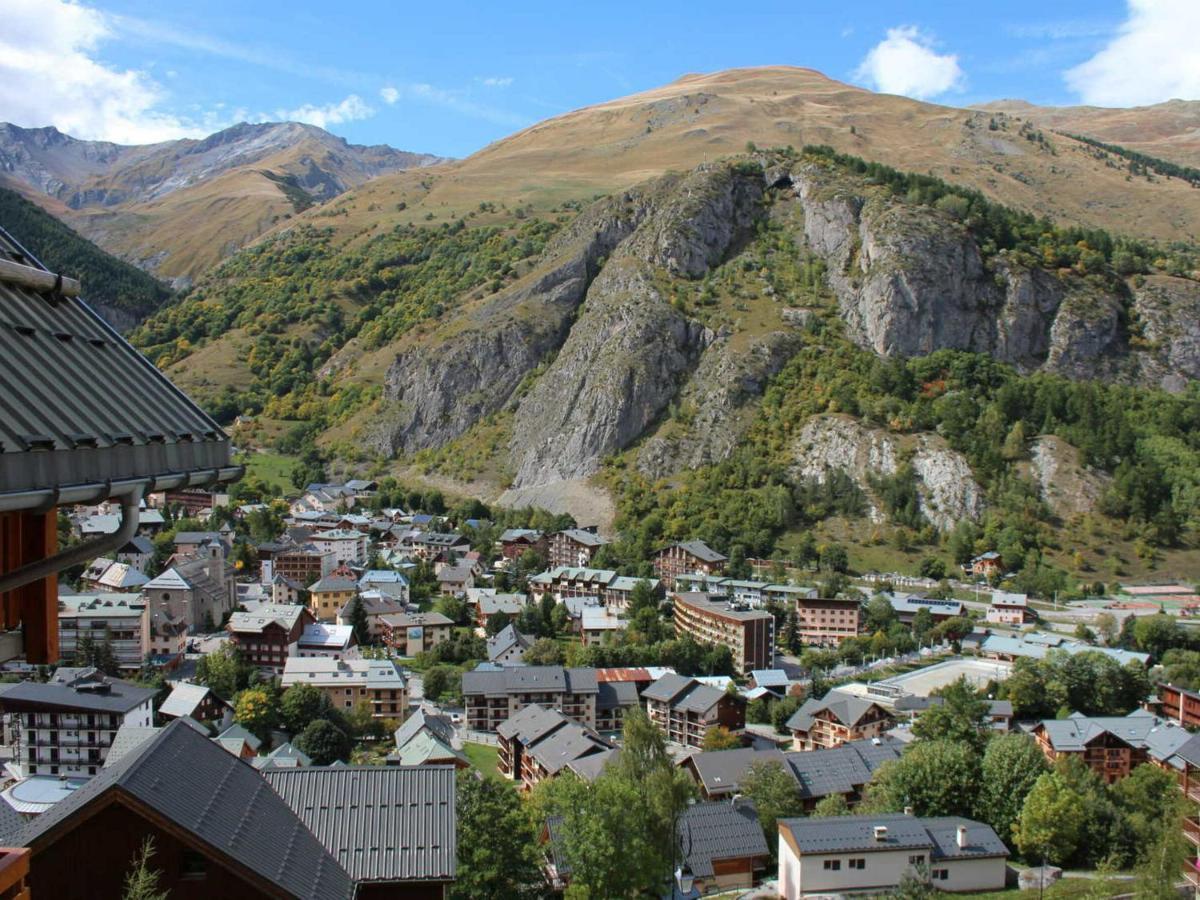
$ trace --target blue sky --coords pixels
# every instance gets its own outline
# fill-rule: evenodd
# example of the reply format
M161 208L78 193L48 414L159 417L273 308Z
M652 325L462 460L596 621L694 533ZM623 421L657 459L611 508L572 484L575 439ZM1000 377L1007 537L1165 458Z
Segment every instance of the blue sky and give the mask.
M567 110L663 84L686 73L765 64L812 66L839 80L956 105L1012 96L1046 104L1132 105L1180 97L1200 100L1199 0L1104 0L973 4L958 2L807 2L738 4L698 2L582 3L393 3L376 0L288 0L163 2L155 0L0 0L0 119L27 126L53 124L76 136L136 142L206 133L241 119L295 118L313 122L358 143L386 143L405 149L463 156L527 124Z

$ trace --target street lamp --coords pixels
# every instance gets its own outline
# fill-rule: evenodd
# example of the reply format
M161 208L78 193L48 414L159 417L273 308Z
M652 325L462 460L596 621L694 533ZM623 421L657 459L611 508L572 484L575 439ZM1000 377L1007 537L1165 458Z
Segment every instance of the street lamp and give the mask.
M683 897L688 897L692 892L694 885L694 874L688 864L687 860L692 848L691 843L690 826L686 829L688 842L686 851L683 846L683 837L680 826L684 823L687 812L695 803L695 799L689 798L686 807L677 813L674 826L675 848L678 855L679 863L674 872L675 883Z

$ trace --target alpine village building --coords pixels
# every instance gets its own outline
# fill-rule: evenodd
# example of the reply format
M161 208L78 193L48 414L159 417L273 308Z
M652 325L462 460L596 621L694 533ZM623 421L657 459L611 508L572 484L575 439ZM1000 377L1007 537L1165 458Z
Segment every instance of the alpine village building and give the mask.
M698 642L727 646L732 653L734 669L743 676L752 670L773 668L774 662L775 619L772 614L763 610L749 609L746 605L701 592L687 592L673 595L674 621L677 634L688 634Z

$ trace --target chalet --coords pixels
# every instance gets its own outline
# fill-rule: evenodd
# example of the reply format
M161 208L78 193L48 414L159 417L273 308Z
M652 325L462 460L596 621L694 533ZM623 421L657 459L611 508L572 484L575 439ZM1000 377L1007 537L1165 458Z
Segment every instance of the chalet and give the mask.
M850 741L877 738L895 725L895 719L889 711L877 702L844 691L832 690L820 699L810 698L788 719L786 726L793 736L793 747L797 752L836 747Z
M280 769L291 769L312 766L312 759L289 742L285 742L262 756L257 755L248 761L256 768L261 771Z
M272 553L271 557L262 561L262 581L269 584L276 574L298 583L306 585L334 571L338 566L338 560L335 552L318 549L314 544L306 542L284 546Z
M602 645L611 641L617 635L627 627L628 622L606 607L600 606L587 606L582 609L579 624L579 633L584 646Z
M685 746L702 747L707 734L720 726L738 733L745 728L745 700L740 696L703 683L696 679L674 674L665 674L645 689L641 696L651 721L658 725L668 740Z
M503 629L487 639L488 661L501 665L517 665L521 664L524 652L532 645L533 640L518 632L513 624L509 624Z
M526 606L526 599L524 595L512 593L499 593L491 589L485 589L476 592L473 596L476 608L476 621L479 627L486 630L489 621L494 615L503 614L515 619Z
M451 638L453 634L454 622L441 613L412 611L382 615L379 619L382 640L384 644L404 656L414 656L418 653L428 651L437 645Z
M466 536L456 533L446 533L429 531L425 532L418 531L409 536L408 543L414 556L431 562L437 560L448 561L470 551L470 541Z
M969 563L963 565L963 569L966 575L988 579L997 576L1001 573L1003 560L998 552L990 551L973 558Z
M175 683L170 693L158 709L159 716L166 719L188 717L197 722L218 722L222 728L232 724L233 708L229 703L218 696L208 687L184 681L180 681Z
M1162 716L1190 729L1200 728L1200 692L1189 690L1169 683L1161 682L1157 686L1157 695L1159 712Z
M501 724L524 707L534 703L558 710L581 724L594 728L596 724L596 703L598 688L595 669L554 666L520 666L488 671L476 670L462 674L462 690L466 711L467 726L473 730L495 732Z
M611 753L614 746L591 729L565 716L558 710L530 703L498 726L497 731L499 753L498 770L506 777L519 782L523 789L529 790L542 781L566 771L569 765L591 756Z
M851 806L859 802L875 771L885 763L899 759L904 746L901 741L887 736L870 740L853 741L834 748L802 752L785 752L777 748L758 749L749 747L730 750L701 752L687 757L681 765L696 781L703 796L709 799L725 799L739 794L741 781L754 763L776 762L795 780L801 802L806 811L811 811L821 800L833 795L841 796Z
M154 557L155 549L152 540L142 535L135 535L122 546L117 549L116 560L140 571L144 572ZM146 513L144 510L140 515L143 519Z
M841 896L854 893L892 894L906 876L925 869L933 885L940 891L957 893L1004 890L1007 876L1007 848L989 825L959 817L921 818L895 813L825 818L791 818L778 820L778 896L790 900L811 896Z
M522 556L525 552L532 551L543 554L547 553L548 543L548 538L540 531L529 529L509 529L501 533L496 543L496 548L504 560L515 560Z
M26 826L14 841L30 850L29 886L32 896L76 900L121 896L130 861L149 838L154 842L153 866L158 875L158 888L174 898L209 896L252 898L348 898L354 894L354 879L275 790L267 789L261 774L180 721L173 722ZM196 815L201 805L237 811L237 815Z
M429 712L422 707L408 717L394 733L395 750L388 754L386 761L387 765L452 765L458 768L469 768L470 762L460 750L454 749L455 729L449 717Z
M410 597L410 588L409 581L402 573L387 569L379 570L372 569L364 572L359 579L358 586L360 591L378 591L403 604L408 604Z
M599 536L594 530L576 528L557 532L549 536L547 547L548 563L550 567L588 567L597 551L608 542Z
M451 565L444 565L439 568L436 574L440 592L446 596L460 597L465 595L468 589L474 587L475 574L471 565L466 563Z
M1128 775L1136 766L1149 761L1164 760L1192 737L1186 729L1139 709L1124 717L1088 717L1078 712L1062 720L1043 720L1031 732L1050 763L1068 757L1078 758L1108 784Z
M80 577L81 582L89 583L94 590L113 593L138 593L151 579L133 565L104 558L97 558L84 572Z
M287 660L298 655L298 644L306 626L316 621L311 612L305 606L289 605L257 604L253 611L240 611L233 614L227 624L230 642L242 651L247 662L273 674L282 674Z
M728 558L709 547L702 541L693 540L670 545L656 552L653 558L653 564L656 574L669 590L676 590L675 580L680 574L703 575L707 576L721 573Z
M1024 594L997 591L993 593L991 603L986 614L986 621L991 624L1004 625L1018 627L1036 619L1034 612L1028 607L1028 597Z

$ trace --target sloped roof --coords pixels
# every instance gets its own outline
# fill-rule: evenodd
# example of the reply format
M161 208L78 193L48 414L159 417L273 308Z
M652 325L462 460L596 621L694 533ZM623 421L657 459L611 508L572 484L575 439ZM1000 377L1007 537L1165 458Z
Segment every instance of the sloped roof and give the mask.
M226 627L230 632L247 633L260 633L264 628L273 623L280 625L283 629L290 632L307 610L306 606L298 604L283 604L263 603L256 606L253 611L239 611L232 614Z
M94 777L72 795L29 823L20 836L18 846L39 846L61 827L69 828L74 817L112 791L127 794L187 831L217 854L234 860L293 897L320 900L344 900L353 896L354 886L349 876L261 775L246 763L220 749L181 721L171 723L152 739Z
M888 736L877 739L852 741L838 747L805 752L792 752L784 754L788 767L798 783L801 797L805 799L818 799L834 794L844 795L857 792L870 781L875 770L885 763L899 758L905 744Z
M706 792L711 796L738 792L742 779L752 764L777 762L787 774L795 778L795 773L788 765L787 759L783 752L775 748L761 750L749 747L718 751L703 751L689 756L686 761L694 770Z
M699 877L711 877L714 873L713 861L769 856L769 849L754 806L747 801L733 802L700 802L686 808L676 827L681 847L693 874Z
M1088 717L1077 713L1063 720L1043 720L1036 728L1043 730L1054 749L1061 752L1076 752L1084 750L1090 742L1109 734L1134 748L1148 748L1150 741L1162 741L1157 732L1176 732L1180 735L1179 746L1183 745L1190 735L1185 729L1157 717L1144 710L1137 710L1123 717Z
M567 718L559 711L544 707L539 704L530 704L523 707L499 725L496 733L507 740L516 739L524 743L530 743L541 739L567 723Z
M567 537L571 540L582 545L589 547L598 547L608 543L596 533L582 529L567 529L558 533Z
M172 717L191 716L210 693L210 687L181 681L175 684L169 696L163 702L157 711L162 715Z
M611 745L590 729L574 721L565 718L564 724L542 739L535 740L525 751L550 774L554 775L569 764L596 753L612 749Z
M449 743L454 739L454 728L449 718L443 715L432 713L422 707L410 715L394 732L394 738L397 748L401 748L422 731L429 731L442 741Z
M388 755L388 762L404 766L423 765L443 765L448 764L467 768L471 764L463 753L453 748L451 744L436 737L432 732L423 730L403 746Z
M841 725L852 726L856 724L874 707L879 705L873 701L844 691L831 690L822 699L809 698L789 719L785 726L792 730L807 731L811 727L814 717L821 712L829 712Z
M221 428L80 299L40 292L0 279L0 305L4 323L0 330L0 396L4 402L0 421L0 493L39 490L124 479L174 475L202 470L227 469L226 479L241 472L231 468L231 447ZM37 260L0 227L0 260L45 270Z
M523 651L532 645L532 640L519 632L511 623L498 633L488 638L487 643L488 660L494 660L503 655L513 648L516 647Z
M264 756L257 756L250 760L251 764L257 769L262 770L277 768L294 768L310 766L313 762L309 756L289 742L285 742Z
M880 814L800 819L796 818L778 820L780 828L790 832L794 843L801 853L824 854L872 851L876 850L925 849L931 852L931 859L1008 857L1008 850L989 825L959 817L919 818L902 814ZM959 825L967 829L967 846L959 849L956 838ZM875 838L876 826L887 827L886 836L881 840Z
M77 686L53 681L44 683L26 681L11 685L0 696L0 709L16 711L23 711L35 708L54 709L73 709L91 712L110 712L125 713L136 708L152 698L156 692L119 679L103 679L108 688L99 688L92 682Z
M358 881L453 880L456 870L455 768L451 766L379 767L354 767L344 766L265 771L263 776L308 827L325 849Z
M727 561L727 557L719 553L700 540L692 540L678 543L670 546L680 548L690 555L705 562L716 563ZM668 547L661 553L672 548Z

